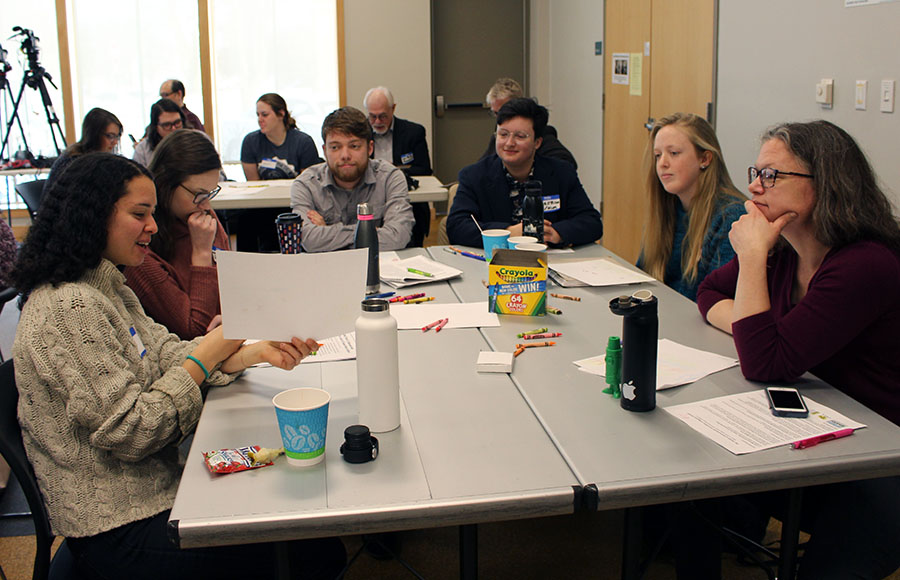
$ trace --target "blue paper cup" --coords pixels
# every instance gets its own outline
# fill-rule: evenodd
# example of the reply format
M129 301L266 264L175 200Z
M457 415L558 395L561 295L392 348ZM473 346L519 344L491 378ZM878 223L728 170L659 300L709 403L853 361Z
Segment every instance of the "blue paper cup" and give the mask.
M313 388L295 388L277 394L272 400L274 405L287 460L290 464L298 466L310 466L321 462L325 456L325 445L330 394L324 390Z
M501 229L489 229L482 232L483 240L483 246L487 262L490 262L492 255L494 249L507 249L507 240L510 234L509 230Z

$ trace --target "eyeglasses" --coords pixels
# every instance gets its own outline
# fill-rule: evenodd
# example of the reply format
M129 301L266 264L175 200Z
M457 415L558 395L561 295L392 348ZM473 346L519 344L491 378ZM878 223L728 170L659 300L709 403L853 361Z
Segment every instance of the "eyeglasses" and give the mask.
M516 141L525 141L531 138L530 134L523 132L511 132L507 130L503 129L498 129L495 133L497 140L506 141L512 139Z
M121 140L122 134L120 133L104 133L103 136L107 139L112 142L117 142Z
M763 187L767 189L774 187L776 180L779 175L790 175L809 178L814 178L813 175L794 172L782 171L770 168L757 169L757 168L751 165L748 169L748 183L752 183L758 178L759 178Z
M186 187L182 184L179 184L179 188L180 186L193 195L193 204L198 205L204 201L209 200L213 198L219 193L221 189L220 185L216 187L210 191L200 191L196 192L192 191Z
M385 122L390 118L388 113L375 114L369 113L368 118L370 122L380 121Z
M183 124L180 119L175 121L169 122L158 123L158 127L162 128L162 129L167 131L173 129L178 129L182 128Z
M172 92L160 92L160 95L159 93L160 98L167 98L174 93Z

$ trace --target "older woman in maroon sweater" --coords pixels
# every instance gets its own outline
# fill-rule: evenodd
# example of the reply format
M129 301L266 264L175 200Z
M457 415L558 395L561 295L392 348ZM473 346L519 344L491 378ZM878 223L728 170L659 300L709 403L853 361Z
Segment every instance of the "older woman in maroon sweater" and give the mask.
M759 381L792 381L809 371L900 426L900 226L864 155L852 137L830 122L780 124L766 132L756 164L749 169L751 200L746 203L747 214L734 223L729 236L738 258L708 276L699 288L697 303L708 322L733 335L744 376ZM900 566L900 478L893 477L810 488L804 502L811 512L803 525L812 533L801 566L801 578L883 578Z
M164 138L156 148L148 169L153 174L158 196L158 204L155 216L159 230L150 243L151 251L141 265L124 269L127 283L135 293L149 316L183 339L188 340L204 334L221 322L217 274L212 248L229 249L228 237L208 201L219 191L218 182L221 163L215 148L205 135L191 130L178 130Z

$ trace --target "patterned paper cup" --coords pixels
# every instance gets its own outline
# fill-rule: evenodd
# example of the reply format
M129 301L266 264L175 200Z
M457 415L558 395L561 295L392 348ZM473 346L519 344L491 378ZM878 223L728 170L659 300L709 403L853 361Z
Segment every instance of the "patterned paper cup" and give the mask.
M324 390L313 388L295 388L280 393L272 398L287 459L290 464L298 466L310 466L321 462L325 456L325 444L330 394Z
M291 213L285 213L277 215L275 222L280 248L282 254L294 254L302 252L301 240L302 220L300 215Z
M509 230L499 229L489 229L482 232L483 244L486 260L490 262L494 249L507 249L507 240L510 234Z

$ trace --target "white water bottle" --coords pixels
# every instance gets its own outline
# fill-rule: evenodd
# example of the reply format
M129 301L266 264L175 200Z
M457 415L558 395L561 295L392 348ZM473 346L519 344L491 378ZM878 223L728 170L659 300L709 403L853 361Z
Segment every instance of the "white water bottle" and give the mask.
M355 322L356 335L359 423L368 427L372 433L390 432L400 426L398 337L396 320L390 314L388 301L383 299L367 299L362 301L362 312Z

